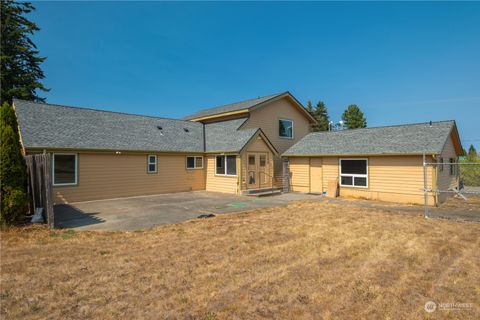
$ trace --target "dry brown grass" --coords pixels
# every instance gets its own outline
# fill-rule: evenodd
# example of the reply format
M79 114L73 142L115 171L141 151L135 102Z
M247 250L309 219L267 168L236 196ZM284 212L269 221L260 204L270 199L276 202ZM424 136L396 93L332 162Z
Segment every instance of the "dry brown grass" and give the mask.
M23 230L11 230L2 233L1 272L1 318L60 319L162 319L228 319L243 318L311 319L366 318L398 319L479 318L480 312L480 224L424 219L420 216L401 214L349 205L303 202L279 208L265 209L166 226L140 232L94 232L50 231L40 227ZM472 307L454 311L438 310L431 314L424 312L424 303L429 300L444 303L454 302L473 303Z

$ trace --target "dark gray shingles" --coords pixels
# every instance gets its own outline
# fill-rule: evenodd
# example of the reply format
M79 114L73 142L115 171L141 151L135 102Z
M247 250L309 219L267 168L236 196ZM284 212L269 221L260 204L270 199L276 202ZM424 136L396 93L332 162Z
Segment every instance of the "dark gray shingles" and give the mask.
M287 92L279 93L267 96L260 97L230 104L212 108L202 110L193 114L184 117L185 120L188 120L208 116L229 112L250 108L281 95L285 94Z
M28 148L49 148L88 149L152 151L164 152L168 151L177 152L204 152L203 137L203 127L201 123L104 111L98 110L37 103L20 100L14 100L15 106L24 146ZM158 130L158 126L162 126L162 130Z
M438 122L413 124L360 129L347 130L336 132L326 132L310 133L284 153L283 156L302 155L366 155L389 154L437 154L441 152L450 132L454 125L455 121L440 121Z
M247 119L245 118L205 124L206 152L227 151L240 151L256 133L259 129L258 128L237 130Z

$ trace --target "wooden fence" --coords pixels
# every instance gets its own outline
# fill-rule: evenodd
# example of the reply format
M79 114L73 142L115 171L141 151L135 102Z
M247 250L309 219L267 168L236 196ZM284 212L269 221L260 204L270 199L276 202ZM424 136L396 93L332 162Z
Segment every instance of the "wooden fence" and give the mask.
M52 171L51 154L39 154L37 155L29 155L24 157L26 162L28 175L28 191L30 202L30 209L33 214L36 208L43 208L44 219L52 229L54 226L54 212L53 203L52 178Z

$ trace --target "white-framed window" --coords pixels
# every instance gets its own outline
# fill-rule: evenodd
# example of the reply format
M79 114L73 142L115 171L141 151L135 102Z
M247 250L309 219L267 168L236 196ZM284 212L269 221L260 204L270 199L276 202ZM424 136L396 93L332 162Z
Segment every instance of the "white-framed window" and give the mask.
M216 158L216 175L236 176L237 174L236 161L236 155L217 155Z
M78 155L73 153L54 153L53 156L52 166L53 178L53 186L62 186L77 185L78 171L77 161Z
M368 188L368 159L352 158L354 159L340 159L340 185L342 186L364 188Z
M155 155L148 155L147 158L147 172L150 173L157 173L157 156Z
M293 134L293 121L291 120L283 119L279 119L279 137L284 138L293 139L294 135Z
M186 168L189 169L202 169L203 167L203 157L201 156L187 156L186 159Z

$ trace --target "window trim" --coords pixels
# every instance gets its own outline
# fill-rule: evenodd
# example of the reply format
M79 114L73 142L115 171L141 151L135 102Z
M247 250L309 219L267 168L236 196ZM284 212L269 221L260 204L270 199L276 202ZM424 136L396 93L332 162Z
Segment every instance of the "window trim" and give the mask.
M227 157L229 156L233 156L235 157L235 161L237 165L237 155L227 154L217 154L219 155L215 155L215 176L219 176L224 177L222 176L233 177L237 177L238 175L238 166L236 165L236 174L234 175L226 173L228 172L227 163ZM224 157L224 162L225 174L218 174L217 171L217 157Z
M452 176L456 176L456 169L455 158L449 158L449 175Z
M204 168L204 157L202 156L196 156L190 155L192 156L186 156L185 159L185 168L188 170L200 170ZM188 167L188 158L194 158L194 167ZM201 158L202 159L202 163L201 167L197 167L196 164L196 160L197 158Z
M147 155L147 173L149 174L153 174L158 173L158 162L157 155L152 154L148 154L150 155ZM151 164L155 164L155 171L152 171L150 170L150 166ZM155 159L155 163L151 163L149 158L153 156Z
M78 185L78 153L53 153L52 156L52 186L56 187L57 186L74 186ZM58 155L73 155L75 158L75 182L73 183L55 183L55 156Z
M287 139L292 140L294 139L294 121L289 119L278 118L278 134L279 138L283 139ZM292 135L291 137L281 136L280 133L280 121L287 121L291 122L292 131Z
M369 188L369 163L368 158L339 158L339 185L342 187L356 188L367 189ZM342 174L342 165L341 161L344 160L365 160L366 162L366 174ZM359 177L366 178L366 186L358 186L354 185L355 179L355 177ZM351 177L352 177L352 185L346 185L342 184L342 179L341 181L342 176Z

